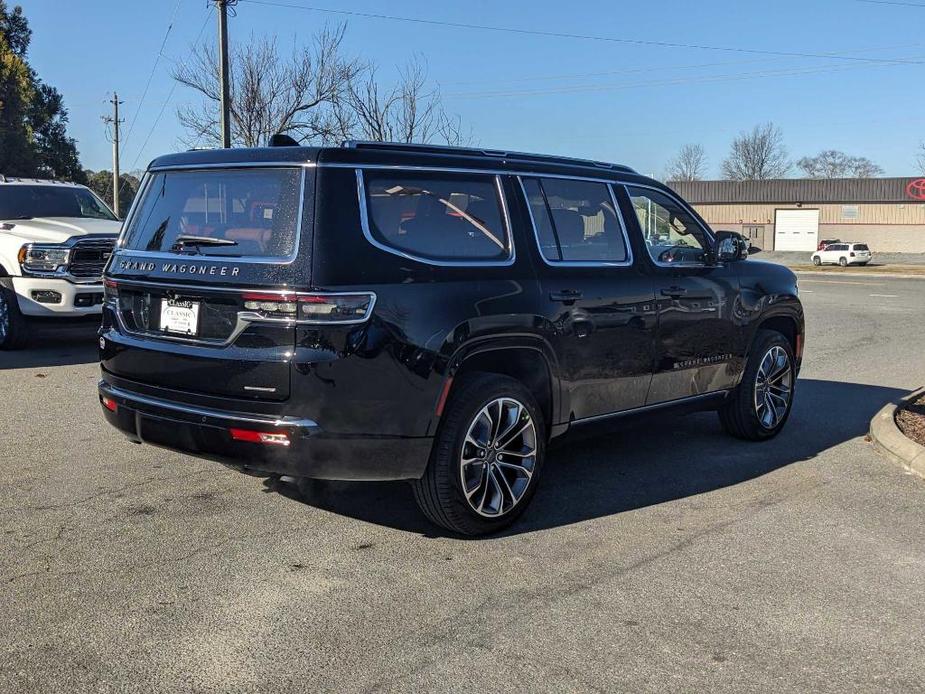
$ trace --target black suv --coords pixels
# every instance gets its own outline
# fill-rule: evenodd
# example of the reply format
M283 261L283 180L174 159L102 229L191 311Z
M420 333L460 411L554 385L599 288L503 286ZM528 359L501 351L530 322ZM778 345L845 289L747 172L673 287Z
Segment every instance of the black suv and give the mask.
M782 429L790 412L803 344L804 322L794 274L782 266L748 260L741 235L713 231L671 189L624 166L568 158L483 150L376 143L349 143L339 148L277 147L186 152L157 158L150 166L106 272L99 394L106 420L133 439L270 474L337 480L411 480L419 506L432 521L462 534L481 534L501 529L520 514L536 491L550 440L645 412L716 409L730 434L752 440L769 439Z

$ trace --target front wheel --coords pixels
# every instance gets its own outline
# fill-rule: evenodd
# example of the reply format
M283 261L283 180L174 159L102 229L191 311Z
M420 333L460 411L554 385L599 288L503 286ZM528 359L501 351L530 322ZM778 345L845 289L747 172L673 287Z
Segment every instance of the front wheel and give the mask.
M789 417L792 405L796 376L794 355L789 341L779 332L761 329L756 336L742 380L719 411L719 416L725 430L733 436L747 440L760 441L774 437L781 431Z
M25 343L27 335L27 326L24 318L20 311L16 294L10 289L0 286L0 350L11 350L21 348Z
M820 257L818 256L813 256L812 261L813 265L816 266L820 266L822 262Z
M465 378L452 395L437 434L428 467L423 477L413 482L415 499L423 512L432 522L459 534L474 536L496 532L510 525L524 511L536 490L545 455L545 423L533 395L520 382L505 376L479 373Z

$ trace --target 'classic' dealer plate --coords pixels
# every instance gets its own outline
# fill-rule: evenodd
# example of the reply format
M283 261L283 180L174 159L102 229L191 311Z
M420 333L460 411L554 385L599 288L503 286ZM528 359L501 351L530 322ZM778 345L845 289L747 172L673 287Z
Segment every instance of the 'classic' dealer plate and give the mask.
M199 302L174 299L162 299L161 303L160 326L164 332L193 336L197 334L198 326Z

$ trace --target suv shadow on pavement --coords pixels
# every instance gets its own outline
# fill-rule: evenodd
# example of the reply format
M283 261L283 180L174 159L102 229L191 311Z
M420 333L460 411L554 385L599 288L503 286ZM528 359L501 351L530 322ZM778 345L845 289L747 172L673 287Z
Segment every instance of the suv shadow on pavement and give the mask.
M0 370L9 369L49 367L97 363L99 359L98 339L99 321L98 316L93 319L66 322L56 321L38 322L34 325L24 349L12 351L0 351Z
M904 394L901 389L801 378L797 383L794 409L787 429L778 438L759 444L729 439L722 431L717 416L710 412L687 416L670 415L630 428L619 428L609 435L551 448L543 482L530 508L518 522L500 536L521 534L562 526L708 492L754 479L777 469L815 457L819 453L851 439L867 434L870 420L884 404ZM381 483L324 482L309 498L301 497L294 486L271 478L264 481L266 489L318 508L365 521L430 536L447 535L414 512L411 487L403 482Z

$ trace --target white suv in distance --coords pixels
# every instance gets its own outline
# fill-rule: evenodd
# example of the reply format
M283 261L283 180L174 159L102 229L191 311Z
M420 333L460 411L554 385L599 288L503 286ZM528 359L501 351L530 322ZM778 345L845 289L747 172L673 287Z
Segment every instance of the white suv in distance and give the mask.
M834 243L826 246L824 250L816 251L812 257L813 264L817 266L824 264L837 264L843 267L850 265L866 265L872 259L872 255L867 245L862 243Z
M48 180L8 178L0 175L0 350L20 348L28 335L30 318L69 318L100 314L103 301L102 271L112 252L121 224L106 204L85 186Z

